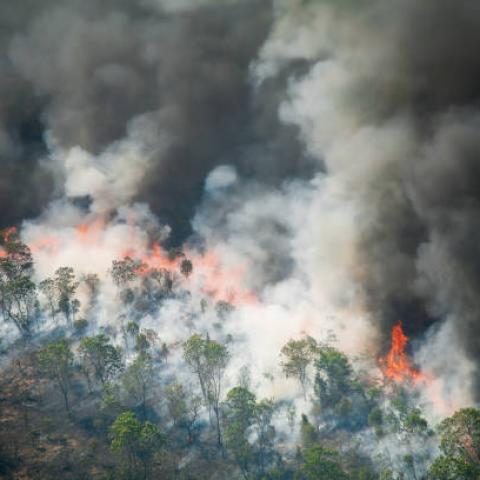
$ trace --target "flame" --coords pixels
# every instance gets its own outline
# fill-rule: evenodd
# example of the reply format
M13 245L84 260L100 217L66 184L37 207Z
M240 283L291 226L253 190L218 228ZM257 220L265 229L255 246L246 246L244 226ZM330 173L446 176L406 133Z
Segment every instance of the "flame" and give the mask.
M405 351L406 346L408 342L408 337L404 334L401 321L399 322L392 328L391 341L391 347L386 357L379 360L380 366L386 378L397 383L409 382L416 383L422 382L426 380L426 376L421 372L413 368Z
M75 228L75 231L79 239L84 243L97 243L101 234L104 230L106 225L103 218L98 218L91 222L86 222L78 224Z
M43 251L47 252L51 254L56 254L59 250L59 241L55 236L51 235L43 235L34 242L29 243L29 247L33 255L34 254Z
M183 259L187 258L193 262L193 273L187 277L179 274L178 281L201 292L216 302L225 301L233 305L249 305L257 303L257 296L245 287L245 273L248 267L244 264L238 264L225 263L221 255L212 249L204 253L193 250L186 250L185 255L171 256L157 241L150 242L134 220L129 221L124 243L128 247L118 249L110 243L108 231L111 225L102 217L90 217L76 225L55 231L43 232L41 228L27 243L34 257L41 258L45 261L55 264L56 257L62 257L63 252L77 246L86 258L99 254L103 249L114 259L129 257L142 263L137 274L146 275L154 269L160 270L164 269L173 272L179 272ZM8 240L9 236L17 232L16 227L11 227L0 233L4 241ZM0 258L7 256L5 249L0 246Z
M151 247L149 252L141 257L142 262L147 265L148 269L165 269L169 270L176 269L178 266L179 262L178 258L172 260L165 251L161 247L158 243L154 242Z
M4 230L3 230L2 234L3 240L4 242L8 241L10 236L13 235L17 233L17 228L13 226L11 227L9 227Z
M9 239L11 235L13 235L17 233L17 231L16 227L12 226L5 229L1 232L1 236L3 240L4 243L8 242ZM0 247L0 258L4 258L7 257L7 253L3 247Z
M202 291L216 301L225 301L233 305L249 305L257 303L257 298L255 294L249 290L241 286L244 282L244 277L247 265L241 264L226 268L222 266L222 263L218 255L213 251L208 251L202 256L194 258L194 267L201 272L203 282Z

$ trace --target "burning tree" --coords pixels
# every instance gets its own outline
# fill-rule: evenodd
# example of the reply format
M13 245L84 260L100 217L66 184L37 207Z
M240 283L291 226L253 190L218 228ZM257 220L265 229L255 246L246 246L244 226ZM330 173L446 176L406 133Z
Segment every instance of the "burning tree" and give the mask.
M3 233L3 249L0 256L0 309L5 320L13 322L18 329L21 335L27 337L30 335L33 322L35 318L37 310L37 304L36 287L31 278L33 267L33 261L30 249L27 245L20 241L15 230L9 229Z
M425 375L412 367L409 359L405 351L409 339L408 338L403 331L402 324L403 323L399 322L392 328L391 341L391 348L385 358L379 359L380 366L386 378L397 383L408 381L415 383L426 379Z

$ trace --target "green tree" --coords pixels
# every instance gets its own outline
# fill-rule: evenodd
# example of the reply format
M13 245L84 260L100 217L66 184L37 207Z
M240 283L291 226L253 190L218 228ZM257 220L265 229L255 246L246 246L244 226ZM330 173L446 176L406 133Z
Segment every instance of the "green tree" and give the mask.
M138 405L140 405L143 419L146 419L147 413L147 402L148 396L153 386L154 370L152 362L150 357L146 355L139 355L126 370L122 376L122 384L125 389Z
M348 480L348 476L342 468L339 462L338 453L334 450L317 444L309 447L302 452L303 460L303 464L300 469L301 474L305 480Z
M146 480L150 477L150 468L155 451L164 443L164 436L156 425L150 422L141 423L132 412L124 412L117 417L110 429L111 443L111 447L113 451L119 453L122 459L127 465L127 478L133 480L139 478Z
M308 336L306 338L298 340L291 340L282 348L281 353L282 360L281 364L284 373L287 378L292 377L297 379L300 382L305 400L307 395L307 383L308 385L307 369L314 359L317 351L317 343L312 337Z
M69 397L71 380L74 370L74 357L69 344L66 340L63 339L50 344L44 347L39 351L38 360L41 371L49 378L55 382L62 393L66 410L70 412Z
M145 272L147 269L147 265L140 261L134 260L128 256L121 260L113 260L110 272L114 284L118 287L120 298L125 305L132 304L135 299L135 292L131 285L138 277L141 272Z
M272 400L256 401L256 395L244 386L237 386L229 391L222 405L225 443L227 448L231 453L240 469L244 478L261 477L272 463L273 457L273 443L274 431L271 422L275 406Z
M93 379L103 385L121 371L123 367L121 352L120 348L111 345L107 336L103 333L95 336L83 338L80 343L79 351L81 358L82 369L91 388Z
M367 396L364 388L355 376L347 356L333 347L329 346L320 346L315 364L316 372L314 386L314 390L324 417L334 419L337 427L357 430L367 425L369 413L373 405Z
M3 253L0 257L0 309L5 320L13 322L22 336L29 337L37 311L37 304L36 287L31 278L33 267L33 260L29 247L19 240L15 230L6 230L0 237L2 239Z
M186 431L188 444L193 442L195 425L198 419L201 405L201 398L198 396L189 396L181 384L176 383L169 386L165 389L165 394L167 402L167 407L172 418L174 425Z
M302 445L304 448L308 448L317 442L319 438L319 434L318 429L313 426L310 422L308 418L305 414L301 414L300 431L300 436Z
M256 451L256 457L260 472L264 472L274 459L275 453L273 442L275 434L275 430L272 424L272 418L276 408L274 401L270 399L264 399L256 403L255 408L255 429L257 434Z
M75 313L78 311L80 303L75 297L76 290L79 284L75 279L74 269L70 267L61 267L55 271L54 281L56 289L58 293L58 308L64 315L68 323L74 322Z
M315 386L315 392L323 408L331 408L337 406L345 395L349 393L352 381L352 370L347 357L341 352L332 347L326 346L319 348L319 354L315 364L316 369Z
M140 332L140 328L138 323L134 321L129 321L125 328L125 332L134 339L139 333Z
M254 424L255 418L256 399L255 395L246 388L238 386L229 391L223 405L224 416L223 420L224 426L224 435L226 447L232 454L244 478L247 479L251 478L251 471L253 467L254 457L254 450L248 439L248 430Z
M128 256L121 260L113 260L111 269L110 273L115 284L119 287L124 287L131 282L137 278L139 272L145 269L146 265L139 261L134 260Z
M480 410L473 408L466 408L458 411L452 416L443 420L440 424L438 429L440 436L440 446L441 454L433 463L429 471L430 478L437 480L463 480L480 478Z
M215 423L217 434L217 442L220 447L222 443L221 437L220 416L220 404L222 381L224 373L230 357L228 350L225 346L210 339L208 336L205 338L198 334L193 334L184 345L184 357L187 363L198 378L204 400L210 412L214 412Z
M48 278L40 282L38 286L46 301L53 323L56 319L56 314L58 310L58 294L55 282L52 278Z
M410 471L414 479L420 478L419 467L422 467L426 460L422 456L422 452L417 452L412 445L412 441L414 438L425 441L430 434L427 422L423 416L419 408L412 406L412 400L406 391L400 389L391 402L391 408L387 410L385 417L385 423L390 429L404 444L409 451L403 458L406 470Z

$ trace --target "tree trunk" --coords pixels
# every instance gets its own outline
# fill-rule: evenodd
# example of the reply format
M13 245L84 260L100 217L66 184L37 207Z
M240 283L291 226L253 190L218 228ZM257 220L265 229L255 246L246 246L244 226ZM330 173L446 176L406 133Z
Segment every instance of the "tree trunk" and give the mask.
M215 408L214 406L214 411L216 419L217 440L217 443L219 447L222 447L222 443L221 432L219 414L219 408L217 405Z

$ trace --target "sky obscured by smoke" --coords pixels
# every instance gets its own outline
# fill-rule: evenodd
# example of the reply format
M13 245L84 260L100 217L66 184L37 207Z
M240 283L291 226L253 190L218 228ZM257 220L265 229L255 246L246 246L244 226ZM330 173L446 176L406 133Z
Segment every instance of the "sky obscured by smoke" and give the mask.
M145 225L169 245L196 244L222 251L225 257L250 261L246 278L263 303L236 314L242 332L255 332L256 318L263 317L261 329L281 329L266 356L273 361L287 336L333 329L343 347L358 352L368 348L384 353L392 325L401 320L412 339L418 362L442 379L444 391L462 386L462 403L478 398L480 376L470 368L480 358L480 250L480 62L476 49L480 39L480 4L467 0L317 0L257 0L33 1L23 0L0 4L1 31L0 108L0 222L3 227L26 220L24 238L33 240L41 228L68 232L68 225L96 215L108 219L120 239L120 225L128 216L125 209L141 210ZM263 348L252 333L251 352ZM76 256L74 247L61 261Z

